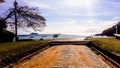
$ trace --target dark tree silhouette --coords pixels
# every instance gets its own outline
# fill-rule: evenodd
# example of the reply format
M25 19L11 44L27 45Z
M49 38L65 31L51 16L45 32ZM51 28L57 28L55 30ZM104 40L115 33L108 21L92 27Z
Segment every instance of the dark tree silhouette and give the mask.
M0 0L0 3L4 2L4 0Z
M34 29L36 31L42 30L41 29L41 27L45 27L46 25L45 21L46 21L44 17L40 15L36 12L37 8L30 8L27 6L19 6L17 10L17 17L18 21L17 26L20 27L24 27L22 28L26 27L30 27ZM14 13L12 14L11 14L9 18L10 18L9 21L10 23L9 24L13 25L14 23L13 19L14 21L14 17L15 13ZM12 8L10 9L9 9L8 13L12 13L14 9ZM11 19L12 19L12 20L11 21ZM40 29L39 30L39 28L40 28Z
M3 20L5 19L1 18L0 19L0 31L4 31L7 27L7 22Z
M11 32L6 30L7 24L6 25L7 22L3 20L5 19L0 18L0 43L7 42L12 42L13 41L14 33Z
M18 6L16 10L17 12L17 17L18 21L17 26L20 27L24 27L22 28L26 27L24 28L29 27L30 27L34 29L36 31L40 31L42 27L45 27L46 25L45 21L46 21L44 17L40 15L37 9L38 8L30 8L27 6ZM8 24L14 25L14 20L13 22L14 18L14 14L15 16L14 9L15 8L10 8L7 12L9 16L8 18L11 18L7 21L11 22ZM12 15L9 15L10 14Z
M55 39L60 35L58 34L54 34L53 37Z
M16 35L17 37L17 27L20 28L27 28L25 27L31 28L35 31L41 31L46 25L45 21L47 20L42 16L40 12L39 13L37 8L30 8L27 6L18 6L17 2L15 0L14 7L15 8L10 8L7 12L6 10L7 15L5 19L3 20L7 20L8 18L9 23L7 23L11 26L15 26Z

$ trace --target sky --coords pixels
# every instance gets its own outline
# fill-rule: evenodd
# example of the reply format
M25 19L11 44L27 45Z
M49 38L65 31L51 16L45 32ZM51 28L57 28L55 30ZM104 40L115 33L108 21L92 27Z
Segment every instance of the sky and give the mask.
M46 22L47 26L45 28L42 32L38 32L43 34L50 33L48 34L55 33L67 34L84 35L90 35L100 33L104 30L114 25L120 21L120 4L120 0L17 0L18 4L22 6L26 6L24 5L31 7L38 7L38 8L42 15L46 18L47 21ZM0 5L0 15L4 17L4 14L1 13L3 13L10 7L14 6L13 5L14 0L6 0L6 2L1 4ZM23 31L19 29L18 34L27 34L28 32ZM31 31L32 33L32 30Z

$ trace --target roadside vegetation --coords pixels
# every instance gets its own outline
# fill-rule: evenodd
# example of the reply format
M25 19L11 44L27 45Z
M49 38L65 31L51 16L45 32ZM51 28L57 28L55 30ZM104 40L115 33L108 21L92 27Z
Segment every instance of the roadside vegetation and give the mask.
M47 46L49 41L45 40L41 40L39 41L28 41L24 42L26 41L18 42L14 42L4 43L0 43L0 59L7 57L16 55L24 52L29 51L42 46Z
M106 50L120 56L120 40L115 38L94 38L90 39L92 43L93 43Z

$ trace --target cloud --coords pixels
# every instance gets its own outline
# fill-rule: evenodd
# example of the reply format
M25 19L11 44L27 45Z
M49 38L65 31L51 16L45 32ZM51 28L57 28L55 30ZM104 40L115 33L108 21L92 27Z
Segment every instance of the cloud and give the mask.
M46 27L45 31L42 32L52 33L50 32L55 33L61 33L65 34L78 33L80 34L81 33L85 30L87 29L87 27L81 26L77 24L77 21L73 20L68 20L70 21L66 20L64 21L58 21L60 22L56 21L57 22L53 21L55 22L49 22L47 27Z
M39 1L34 1L28 0L24 0L24 3L25 1L28 5L33 7L34 6L40 8L49 9L53 9L47 4L43 3Z
M42 33L64 33L69 34L67 33L74 34L85 34L96 33L100 33L105 29L112 26L113 25L117 23L120 19L119 13L120 13L119 7L120 3L120 0L118 3L118 0L51 0L53 1L49 0L17 0L20 6L21 5L26 5L32 7L38 7L43 14L47 20L47 26L43 32L39 32ZM6 2L0 5L0 8L1 12L9 8L7 7L13 6L13 4L14 0L6 0ZM21 30L21 31L18 32L21 33L27 33Z
M89 13L85 12L81 13L80 12L76 13L69 12L67 13L63 13L65 12L61 13L57 12L60 13L57 15L68 16L107 16L111 14L109 12L103 13Z
M113 20L116 21L120 21L120 16L116 16L118 17L114 17Z
M88 9L94 7L95 4L96 6L96 3L100 0L60 0L58 4L60 8L72 9L70 8L75 9Z
M84 32L89 33L102 33L102 31L106 29L111 27L117 23L119 22L117 21L113 21L115 20L108 21L96 20L89 20L88 23L93 25L89 28L89 29Z

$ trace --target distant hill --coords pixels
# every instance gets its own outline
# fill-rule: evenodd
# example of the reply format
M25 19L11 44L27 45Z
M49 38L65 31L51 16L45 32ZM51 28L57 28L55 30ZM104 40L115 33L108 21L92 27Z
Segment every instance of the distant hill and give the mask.
M107 29L106 29L100 34L103 35L110 36L114 36L114 33L116 33L116 25L117 25L118 34L120 34L120 22L117 23L117 24Z
M38 33L32 33L29 35L38 35Z

